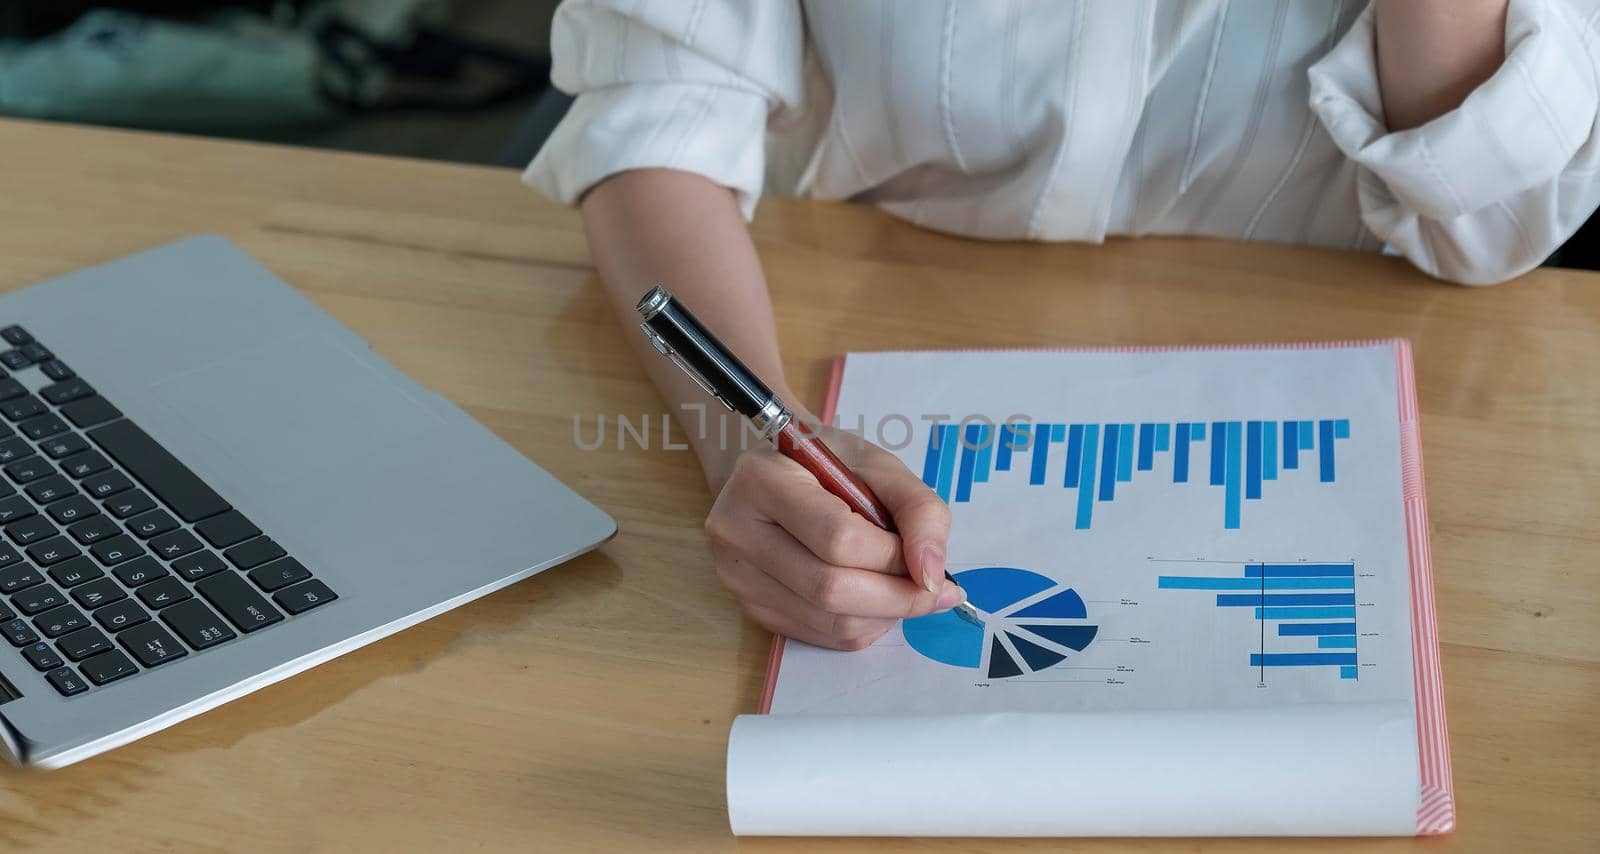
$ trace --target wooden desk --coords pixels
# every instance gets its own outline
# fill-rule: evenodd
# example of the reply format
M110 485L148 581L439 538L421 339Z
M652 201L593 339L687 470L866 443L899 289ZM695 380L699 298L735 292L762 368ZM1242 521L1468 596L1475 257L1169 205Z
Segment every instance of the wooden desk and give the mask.
M57 773L0 772L0 850L221 850L826 851L1285 850L1285 841L738 841L727 833L722 773L728 723L756 706L770 638L740 616L711 573L699 525L710 500L687 451L576 450L572 417L664 412L599 297L577 216L544 202L509 171L0 121L0 287L13 288L199 231L223 233L346 323L410 375L456 400L503 437L617 517L621 535L590 555L142 741ZM1448 839L1361 842L1362 850L1596 851L1600 841L1600 275L1543 270L1502 288L1475 290L1432 283L1398 260L1328 251L1198 240L1113 241L1103 247L988 244L932 235L865 207L769 200L753 227L771 278L791 375L816 405L834 354L861 349L1247 341L1405 336L1416 344L1460 830ZM1347 851L1357 842L1304 842L1306 847Z

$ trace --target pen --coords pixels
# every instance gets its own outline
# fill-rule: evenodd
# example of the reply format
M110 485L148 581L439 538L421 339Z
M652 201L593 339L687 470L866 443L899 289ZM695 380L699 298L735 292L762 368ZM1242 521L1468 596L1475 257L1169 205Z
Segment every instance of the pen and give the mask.
M635 306L642 319L640 326L656 350L671 360L698 385L730 410L748 418L762 439L774 442L780 452L808 470L826 490L843 500L854 511L886 531L896 532L891 516L865 482L849 468L817 437L795 420L783 402L698 321L686 307L661 286L655 286ZM952 609L961 619L980 627L984 624L971 602L963 601ZM955 582L948 570L944 577Z

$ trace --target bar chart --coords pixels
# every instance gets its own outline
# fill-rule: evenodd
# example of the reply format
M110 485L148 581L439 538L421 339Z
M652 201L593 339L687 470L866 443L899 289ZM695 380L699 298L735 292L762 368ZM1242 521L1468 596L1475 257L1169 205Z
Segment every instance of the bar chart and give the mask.
M1163 475L1170 467L1171 483L1202 485L1217 489L1222 500L1221 521L1225 529L1241 529L1245 504L1262 499L1268 484L1294 472L1322 483L1336 483L1338 442L1350 438L1350 420L1333 418L1312 420L1187 421L1152 423L993 423L984 421L938 425L930 431L921 478L949 504L971 502L976 491L997 476L1026 477L1029 486L1077 490L1072 511L1075 530L1091 529L1096 504L1113 502L1140 473L1156 473L1158 460L1171 459L1161 465Z
M1215 606L1251 615L1259 627L1256 651L1248 653L1248 666L1257 670L1259 683L1266 684L1268 668L1324 667L1336 669L1340 679L1359 679L1355 564L1347 563L1241 563L1238 576L1186 575L1158 575L1157 588L1164 590L1204 591L1215 595ZM1196 561L1200 564L1214 566L1215 562Z

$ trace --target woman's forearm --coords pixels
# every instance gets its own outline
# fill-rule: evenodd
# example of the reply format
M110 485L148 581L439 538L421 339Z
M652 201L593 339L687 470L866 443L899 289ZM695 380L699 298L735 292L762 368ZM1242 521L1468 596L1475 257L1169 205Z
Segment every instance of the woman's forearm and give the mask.
M740 447L740 421L730 416L725 433L717 423L727 413L673 364L656 353L637 330L636 302L653 284L661 284L679 296L713 332L786 401L797 404L784 379L770 300L760 263L732 191L691 173L661 169L645 169L620 173L595 186L583 199L581 208L592 255L612 307L646 371L680 421L714 488L726 478ZM704 419L681 404L704 406Z
M1388 128L1394 132L1417 127L1459 106L1469 93L1492 75L1504 61L1505 20L1508 0L1375 0L1375 19L1379 80Z

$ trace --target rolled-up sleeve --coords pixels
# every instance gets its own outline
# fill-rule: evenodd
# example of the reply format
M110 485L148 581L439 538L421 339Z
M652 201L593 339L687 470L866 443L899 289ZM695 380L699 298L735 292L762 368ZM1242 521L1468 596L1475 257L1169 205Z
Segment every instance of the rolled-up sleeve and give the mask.
M1512 278L1534 267L1562 244L1600 205L1600 68L1599 5L1591 0L1512 0L1507 15L1504 64L1455 109L1417 128L1390 133L1385 124L1377 67L1373 12L1370 7L1328 55L1310 68L1311 106L1337 146L1358 166L1358 194L1363 222L1375 234L1430 275L1468 284L1489 284Z
M803 26L797 0L654 0L567 0L557 10L552 32L553 84L577 99L523 175L524 182L563 204L575 204L590 187L616 172L642 168L669 168L697 173L736 192L745 218L751 217L763 183L765 135L769 116L799 107L803 93Z

